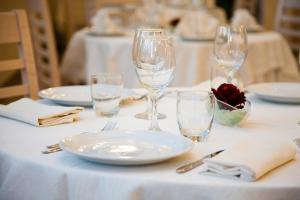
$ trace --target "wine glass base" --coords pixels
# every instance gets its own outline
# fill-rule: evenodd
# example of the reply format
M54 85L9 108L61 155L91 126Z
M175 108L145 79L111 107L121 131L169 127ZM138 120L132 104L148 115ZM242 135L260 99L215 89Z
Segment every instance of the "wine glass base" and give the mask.
M147 112L142 112L144 113L139 113L134 116L135 118L147 120L151 120L151 114L150 114ZM157 115L157 119L165 119L167 116L165 114L159 113Z

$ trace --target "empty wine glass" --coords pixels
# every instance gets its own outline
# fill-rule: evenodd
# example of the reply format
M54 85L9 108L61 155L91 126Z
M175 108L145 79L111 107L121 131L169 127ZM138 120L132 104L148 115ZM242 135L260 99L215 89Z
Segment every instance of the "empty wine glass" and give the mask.
M151 36L155 37L164 36L166 35L164 30L163 29L145 28L138 28L135 32L132 49L132 59L134 64L137 65L137 60L136 62L137 57L137 53L138 49L137 46L139 45L141 37L147 37ZM135 115L136 118L149 120L152 118L151 113L152 115L151 109L152 111L152 104L151 100L149 96L147 96L147 108L144 112L136 114ZM157 117L158 119L162 119L166 118L166 115L159 113L158 112Z
M169 37L163 36L158 36L154 37L151 36L147 37L142 37L138 45L137 58L136 60L137 64L135 68L138 78L143 87L148 89L152 104L152 117L151 124L149 129L152 130L159 131L161 130L158 124L157 119L157 102L158 98L162 93L163 89L167 87L173 78L174 69L175 65L175 61L172 43L172 41Z
M214 55L216 62L217 60L218 67L222 68L227 77L227 83L231 83L235 76L236 72L241 66L244 62L246 58L247 54L247 37L246 28L243 26L236 27L224 26L219 26L216 33L214 44Z

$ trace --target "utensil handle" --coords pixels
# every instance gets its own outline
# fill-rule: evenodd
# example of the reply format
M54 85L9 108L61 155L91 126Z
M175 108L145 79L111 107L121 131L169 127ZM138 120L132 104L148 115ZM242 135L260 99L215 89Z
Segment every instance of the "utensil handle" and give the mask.
M210 158L214 157L215 156L224 151L224 149L217 151L213 153L207 155L200 159L193 162L191 162L182 166L181 166L178 168L176 170L177 173L184 173L189 171L201 165L202 163L203 165L203 159Z
M184 173L189 171L199 166L203 163L202 160L202 159L195 161L184 165L176 169L176 172L179 173Z

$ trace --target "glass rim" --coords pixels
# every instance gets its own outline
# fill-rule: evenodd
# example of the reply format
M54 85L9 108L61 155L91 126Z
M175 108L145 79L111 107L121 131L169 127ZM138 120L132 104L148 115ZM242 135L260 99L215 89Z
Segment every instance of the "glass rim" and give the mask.
M158 32L165 32L165 29L157 28L138 28L137 27L136 32L140 31L151 32L149 31Z
M168 41L166 40L172 41L173 41L173 40L172 36L158 36L160 37L154 36L144 36L143 35L142 40L147 40L145 39L149 40L147 39L156 40L165 40Z
M118 73L111 73L107 72L109 73L99 73L91 75L91 79L96 78L121 78L122 80L122 74Z
M225 28L226 29L228 29L232 31L236 31L242 29L245 31L247 31L247 29L245 25L234 26L232 25L219 25L217 28L217 30Z
M228 107L233 109L234 110L241 110L239 108L232 106L229 104L216 98L216 101L219 102L224 105L228 106ZM245 107L247 105L251 106L251 102L247 99L246 99L245 103Z
M187 97L193 95L199 95L206 94L208 96L216 96L212 93L214 92L203 90L182 90L184 91L177 90L176 92L178 97Z

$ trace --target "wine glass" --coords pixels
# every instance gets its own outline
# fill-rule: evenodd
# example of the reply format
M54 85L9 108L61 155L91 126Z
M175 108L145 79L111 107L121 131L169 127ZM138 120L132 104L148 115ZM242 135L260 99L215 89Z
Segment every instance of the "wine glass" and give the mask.
M175 59L174 55L172 42L171 38L164 36L150 36L148 37L142 37L137 47L138 48L136 60L137 64L135 68L138 78L143 87L147 89L149 93L152 104L152 117L151 124L149 129L152 130L159 131L161 130L158 124L157 119L157 102L158 98L162 93L163 89L167 87L173 78L174 71L175 65Z
M139 44L142 37L147 37L151 36L155 37L164 36L166 35L165 31L163 29L145 28L138 28L135 32L132 49L132 59L134 64L137 65L137 60L136 62L137 57L137 53L138 49L137 47ZM149 120L152 118L151 113L152 115L151 109L152 111L152 104L151 100L148 95L147 98L147 108L144 112L135 114L135 116L136 118ZM159 113L158 112L157 117L158 119L162 119L166 118L166 115Z
M247 35L246 28L243 26L236 27L224 26L219 26L216 33L214 44L214 51L213 49L215 59L217 63L218 67L222 68L227 77L227 82L231 84L233 80L237 71L245 61L247 54Z

